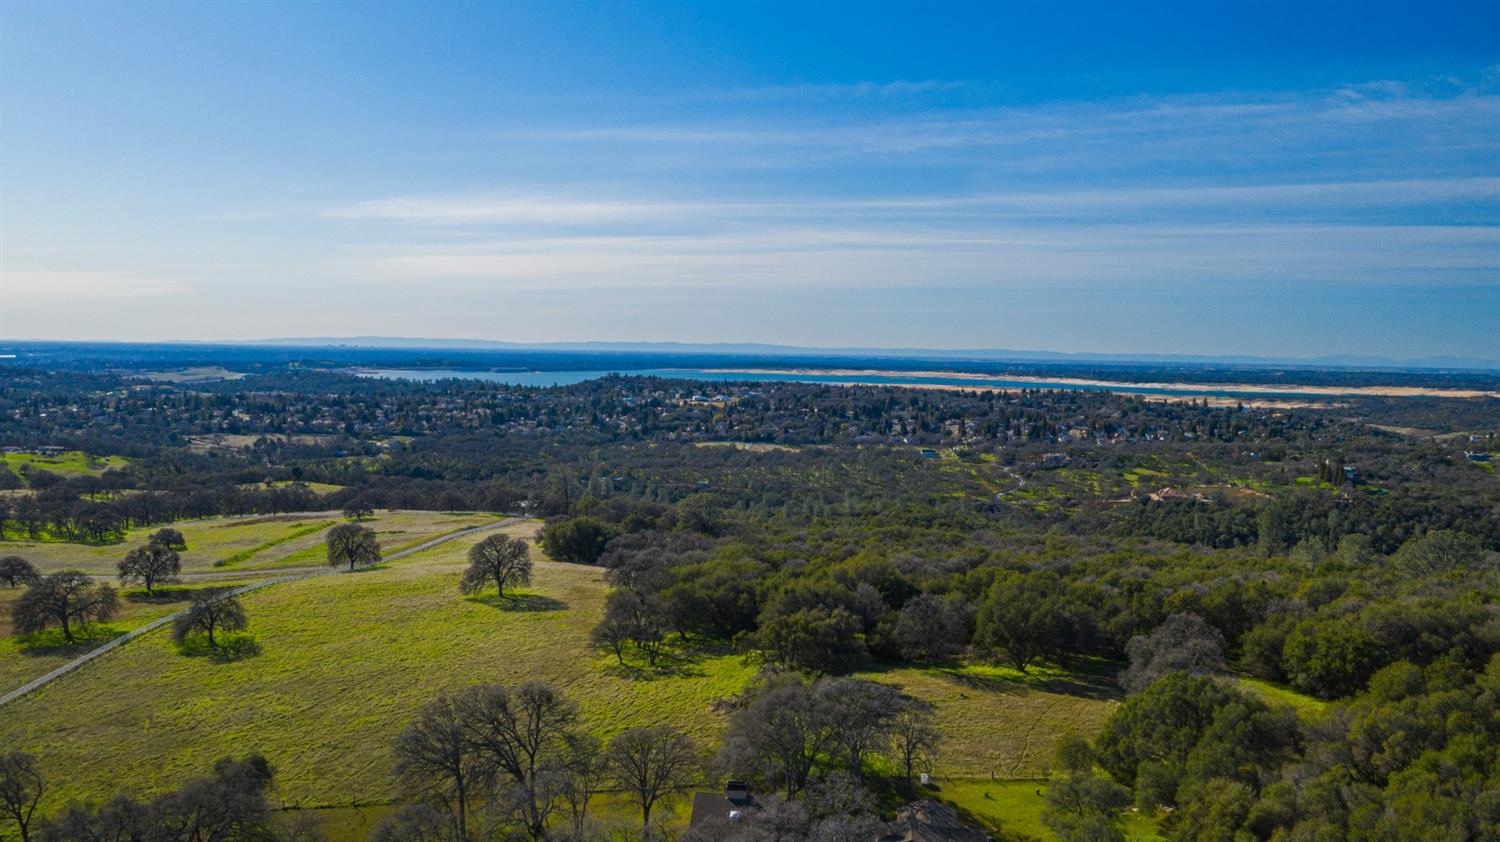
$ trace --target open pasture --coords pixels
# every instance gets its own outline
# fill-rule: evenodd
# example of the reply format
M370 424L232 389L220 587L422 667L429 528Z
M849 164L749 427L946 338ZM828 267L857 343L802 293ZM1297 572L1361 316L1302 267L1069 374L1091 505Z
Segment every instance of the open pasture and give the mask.
M22 453L3 453L3 464L13 472L20 475L33 470L43 470L63 476L98 475L109 469L123 469L130 461L122 456L109 456L95 457L80 451L67 451L58 454Z
M189 548L181 554L183 573L231 571L324 563L321 553L324 532L343 518L337 511L268 516L219 517L177 522L169 525L182 532ZM45 541L0 541L0 555L21 555L46 573L73 569L100 576L111 576L127 551L143 543L161 525L131 529L121 543L101 546ZM404 511L381 511L364 523L376 531L384 552L392 552L453 531L494 521L498 516L485 513L455 513Z
M533 583L513 600L458 594L456 584L475 535L366 571L279 585L244 597L259 655L221 663L182 655L166 634L151 634L85 670L7 707L0 738L38 754L55 786L47 797L50 805L115 791L123 780L138 794L164 790L226 754L260 750L278 767L278 795L288 806L328 808L389 803L399 797L390 773L392 739L427 699L475 682L551 681L580 703L587 727L604 738L639 725L666 723L682 728L709 746L717 742L727 717L718 702L743 690L756 671L755 665L722 650L688 652L667 671L621 668L589 649L587 634L601 613L607 587L598 568L553 563L537 556ZM1116 702L1101 678L1037 670L1025 675L1001 668L895 668L865 674L933 702L949 739L936 770L946 778L1038 775L1056 737L1070 730L1091 735ZM536 524L519 522L503 531L528 536Z

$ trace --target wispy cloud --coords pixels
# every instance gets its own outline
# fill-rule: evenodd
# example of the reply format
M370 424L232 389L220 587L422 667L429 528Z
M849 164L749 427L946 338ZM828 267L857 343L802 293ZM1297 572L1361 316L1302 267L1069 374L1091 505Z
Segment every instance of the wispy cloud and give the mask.
M1214 208L1285 208L1288 204L1332 210L1377 206L1408 206L1438 202L1500 203L1500 177L1479 177L1356 182L1284 183L1220 186L1138 187L947 195L915 195L862 199L834 198L795 198L768 200L640 198L583 198L540 194L502 195L441 195L394 197L359 201L323 211L327 216L339 219L393 222L428 226L536 223L569 226L668 220L692 220L700 224L751 218L828 218L843 216L951 214L980 216L996 214L1035 219L1043 216L1189 206L1197 217Z
M864 161L965 166L977 172L1026 177L1076 173L1150 176L1167 169L1209 167L1240 174L1266 170L1283 176L1302 167L1362 179L1387 177L1396 170L1415 175L1462 175L1481 155L1493 162L1500 149L1500 85L1483 73L1468 79L1414 82L1374 81L1327 89L1139 97L1107 101L909 109L893 116L883 107L784 112L772 107L762 114L593 125L571 125L507 131L493 136L501 144L586 144L589 155L636 161L659 149L663 166L722 170L781 168Z
M1188 284L1202 281L1431 282L1493 278L1500 269L1500 228L1463 226L1277 226L1096 225L1009 229L851 228L766 227L720 235L668 236L645 235L518 237L459 244L370 247L339 261L338 270L354 277L400 283L421 280L475 288L697 287L771 289L830 287L925 286L984 287L1036 283L1173 281Z

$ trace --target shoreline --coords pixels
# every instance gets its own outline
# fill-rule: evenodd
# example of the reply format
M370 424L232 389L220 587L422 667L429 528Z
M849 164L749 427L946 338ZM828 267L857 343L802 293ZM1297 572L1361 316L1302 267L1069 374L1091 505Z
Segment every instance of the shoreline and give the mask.
M934 388L1008 390L1028 387L997 385L982 382L989 380L1002 380L1040 386L1080 386L1112 391L1121 394L1144 394L1138 390L1173 390L1203 393L1190 395L1150 394L1144 396L1171 399L1219 398L1233 404L1237 399L1212 394L1229 391L1270 396L1276 399L1288 400L1288 394L1314 398L1383 397L1500 398L1500 391L1404 386L1326 386L1247 384L1234 383L1216 384L1181 382L1126 382L1064 377L1040 377L1029 375L999 375L946 371L905 371L858 369L784 369L716 368L703 370L710 373L763 374L794 376L940 378L978 381L974 385L865 382L850 385L877 385Z

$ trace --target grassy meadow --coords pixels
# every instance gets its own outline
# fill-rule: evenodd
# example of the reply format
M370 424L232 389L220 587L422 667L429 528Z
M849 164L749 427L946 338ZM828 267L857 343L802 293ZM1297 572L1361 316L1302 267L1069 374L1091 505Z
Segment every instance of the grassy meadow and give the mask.
M181 554L183 573L223 572L321 564L324 531L343 520L338 513L325 513L211 518L178 522L171 525L183 533L188 549ZM131 529L121 543L99 546L60 542L11 540L0 542L0 555L19 555L33 562L43 573L74 569L100 576L112 576L120 559L132 548L144 543L159 526ZM447 533L493 521L496 514L399 511L382 511L364 523L375 530L384 552L393 552Z
M111 622L74 630L76 642L70 645L56 628L27 635L15 635L11 626L10 606L20 597L21 589L0 588L0 693L7 692L45 674L105 642L184 606L191 600L194 590L205 587L223 587L244 584L244 580L217 581L159 588L149 597L143 589L130 588L120 591L120 610Z
M115 793L124 782L137 795L169 789L224 755L260 750L278 767L278 798L288 807L318 810L337 839L359 839L398 795L391 771L390 744L422 704L440 692L479 682L551 681L580 703L587 728L604 738L639 725L673 723L709 746L716 744L727 717L715 703L744 689L757 667L726 651L690 651L661 671L624 667L590 650L587 635L601 613L607 588L600 569L555 563L537 556L533 583L514 600L459 595L457 582L474 535L365 571L279 585L244 596L259 654L226 662L182 653L165 633L155 633L6 708L0 740L39 755L49 782L45 812L74 799ZM1069 730L1091 736L1118 702L1106 671L1074 674L1039 668L1024 674L1000 666L895 667L862 674L933 702L947 741L933 770L941 782L940 794L997 828L1044 837L1036 781L1014 781L1042 776L1054 741ZM471 523L471 518L428 515L424 522L400 513L372 520L389 550ZM256 526L260 542L316 520L302 520ZM295 558L304 535L266 550L284 560ZM134 606L114 625L121 629L155 615ZM11 640L0 646L0 677L18 657ZM536 523L515 523L503 531L530 536ZM223 525L199 522L187 538Z
M19 475L31 470L43 470L63 476L98 475L109 469L123 469L130 460L120 456L91 456L81 451L67 451L56 455L32 453L3 453L3 465Z

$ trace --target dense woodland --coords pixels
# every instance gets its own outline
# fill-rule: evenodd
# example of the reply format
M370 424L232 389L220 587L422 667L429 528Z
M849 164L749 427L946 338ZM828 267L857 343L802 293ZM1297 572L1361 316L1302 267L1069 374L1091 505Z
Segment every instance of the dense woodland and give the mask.
M126 466L92 475L0 470L0 538L116 543L127 529L210 515L383 508L525 512L547 519L540 540L552 558L603 566L614 589L593 639L604 653L652 661L676 639L714 639L765 665L765 681L741 700L715 768L745 777L800 809L801 831L829 839L868 838L870 804L831 813L824 802L860 789L865 756L911 732L912 707L898 697L869 698L864 714L828 705L861 692L823 684L876 663L988 660L1025 670L1040 666L1117 671L1127 698L1100 733L1060 745L1047 823L1061 839L1116 840L1125 806L1157 814L1173 840L1500 839L1500 484L1492 462L1471 457L1500 449L1500 400L1345 399L1321 408L1290 409L1062 391L970 392L795 384L708 383L619 376L548 390L456 380L419 384L271 366L244 379L186 385L147 382L123 374L8 368L0 374L0 444L126 457ZM1248 675L1333 704L1325 715L1305 718L1221 679ZM271 774L252 760L226 764L198 786L261 791ZM799 709L809 752L750 758L787 727L773 712ZM435 840L453 827L451 794L400 818ZM537 810L565 811L566 792L539 806L533 785L519 825L538 839ZM423 713L461 721L494 687ZM419 790L444 793L445 777L415 770ZM576 748L560 730L553 744L561 769ZM880 733L839 730L854 715ZM81 827L100 816L77 812L61 819Z

